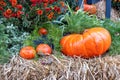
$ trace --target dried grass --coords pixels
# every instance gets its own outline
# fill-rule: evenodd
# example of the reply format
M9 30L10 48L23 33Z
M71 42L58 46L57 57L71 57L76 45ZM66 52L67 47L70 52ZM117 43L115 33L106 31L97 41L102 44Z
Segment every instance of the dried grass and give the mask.
M99 17L97 18L104 19L105 18L105 14L106 8L105 10L106 6L105 7L106 0L101 0L101 1L96 4L95 4L97 8L97 14L95 14ZM111 20L116 21L120 20L120 12L119 12L116 10L112 8L111 13Z
M64 59L59 59L53 55L45 57L43 57L38 60L39 61L32 60L28 60L22 59L22 58L18 56L14 56L10 61L8 64L4 64L1 69L0 72L0 80L120 80L120 55L116 56L106 56L101 58L101 57L90 59L89 60L80 58L74 58L64 57Z

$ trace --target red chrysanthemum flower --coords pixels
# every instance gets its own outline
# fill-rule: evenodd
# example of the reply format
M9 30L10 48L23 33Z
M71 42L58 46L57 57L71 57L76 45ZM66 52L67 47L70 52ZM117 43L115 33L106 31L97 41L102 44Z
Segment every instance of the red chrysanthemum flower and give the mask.
M3 7L0 7L0 11L3 11L4 10Z
M48 3L44 3L44 7L47 7L48 5Z
M43 13L43 11L41 10L37 10L37 14L39 15L42 15Z
M56 0L49 0L49 4L53 4L55 1Z
M16 12L16 14L17 18L21 18L21 14L23 14L23 12L19 10Z
M6 2L5 2L1 0L0 1L0 6L4 6L2 7L6 6Z
M8 0L11 2L12 6L12 7L16 7L17 3L17 0Z
M48 12L52 10L52 8L45 8L45 11Z
M30 0L30 1L32 4L36 4L37 2L37 0Z
M61 11L60 7L56 6L54 7L54 11L55 11L59 13L61 12Z
M19 4L16 6L18 10L22 10L23 6L20 4Z
M50 1L46 0L43 0L43 3L48 3Z
M35 4L31 4L32 7L35 7L37 5Z
M9 15L13 12L12 11L11 9L7 9L6 12L7 15Z
M17 14L16 13L12 13L11 16L12 17L17 17Z

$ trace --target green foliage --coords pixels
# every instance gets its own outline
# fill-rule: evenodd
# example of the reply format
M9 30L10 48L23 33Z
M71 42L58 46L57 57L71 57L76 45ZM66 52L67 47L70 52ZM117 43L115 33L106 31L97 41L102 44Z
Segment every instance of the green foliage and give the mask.
M10 55L8 54L7 49L7 44L5 42L8 38L8 36L5 32L5 26L2 24L0 24L0 64L6 62L8 61L6 60L8 60Z
M4 63L4 62L8 61L9 57L11 57L13 55L18 54L20 49L23 45L23 41L28 37L29 33L22 30L20 31L18 27L19 26L15 26L11 24L12 25L7 24L7 26L3 26L1 23L0 28L0 33L1 31L0 38L0 62Z
M60 26L56 24L54 24L50 22L49 22L44 25L42 26L48 26L46 27L48 31L48 35L47 35L49 40L52 39L52 44L53 42L54 48L55 50L60 51L60 43L59 45L60 41L60 40L63 36L63 30L64 30L63 26Z
M65 2L69 4L70 8L73 9L77 6L78 6L78 1L76 0L65 0Z
M0 23L0 33L1 31L0 38L0 62L3 63L8 61L9 57L11 57L13 55L18 54L20 49L23 45L23 41L28 37L29 33L23 30L22 30L17 26L15 26L10 22L5 23L6 19L5 18L1 18L0 21L1 25ZM5 25L2 25L3 24Z
M54 24L50 22L47 22L45 23L38 28L36 25L36 27L31 34L30 36L29 34L28 40L27 38L24 42L24 46L27 46L28 45L36 47L38 44L44 43L48 44L55 50L60 51L60 46L59 42L63 35L63 33L62 28L61 28L57 25ZM48 30L48 34L46 35L39 35L38 32L39 28L42 28L40 27L46 28Z
M38 33L39 27L37 26L35 26L35 28L32 32L24 42L24 44L22 45L26 46L30 45L28 46L34 46L35 47L34 43L32 42L37 39L38 39L40 35Z
M102 26L108 30L110 31L108 32L110 32L112 37L115 37L116 35L116 34L120 33L120 21L116 22L113 21L108 19L104 19L106 20L101 20L101 26Z
M23 44L23 41L28 37L29 33L21 30L21 32L18 27L19 26L15 26L11 24L12 25L6 26L6 32L8 35L8 40L7 38L6 43L8 46L8 50L11 55L18 54L18 53L20 49Z
M116 22L114 22L110 20L102 20L101 22L101 26L102 26L107 29L110 33L112 38L112 42L109 52L111 55L120 54L120 21Z
M116 55L120 54L120 35L116 36L115 36L113 40L112 38L112 44L109 51L110 55Z
M64 26L65 26L65 28L64 32L67 33L67 32L72 33L82 33L85 29L93 27L100 26L100 20L98 19L97 18L95 15L89 15L81 10L78 10L75 14L74 11L73 12L69 7L69 12L65 14L64 19L63 18L62 22L66 22Z

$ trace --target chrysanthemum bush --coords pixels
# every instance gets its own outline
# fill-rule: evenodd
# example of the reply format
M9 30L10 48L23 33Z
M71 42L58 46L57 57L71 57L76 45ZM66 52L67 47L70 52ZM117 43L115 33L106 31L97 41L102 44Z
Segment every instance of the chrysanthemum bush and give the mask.
M13 23L18 26L25 27L31 27L31 25L41 25L41 23L48 21L50 21L57 18L60 15L65 13L66 12L66 8L67 8L65 5L63 0L1 0L0 3L0 16L1 16L5 18L6 18Z

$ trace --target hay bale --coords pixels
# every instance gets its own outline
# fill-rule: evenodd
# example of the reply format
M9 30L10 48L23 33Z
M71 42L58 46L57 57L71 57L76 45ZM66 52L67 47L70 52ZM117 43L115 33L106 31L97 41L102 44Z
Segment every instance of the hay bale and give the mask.
M102 19L106 19L105 18L106 4L105 6L106 2L105 0L101 0L101 1L95 4L97 8L97 14L95 14L99 17L98 18ZM116 10L112 8L111 13L111 20L116 21L120 20L120 13Z
M8 64L5 64L3 65L1 70L0 71L1 73L0 78L1 78L0 80L119 80L120 78L120 56L107 56L100 58L102 57L86 60L87 59L78 58L74 58L64 57L63 59L59 59L57 58L53 55L45 57L39 59L38 61L32 60L28 60L22 59L22 58L18 56L14 56L10 61Z

